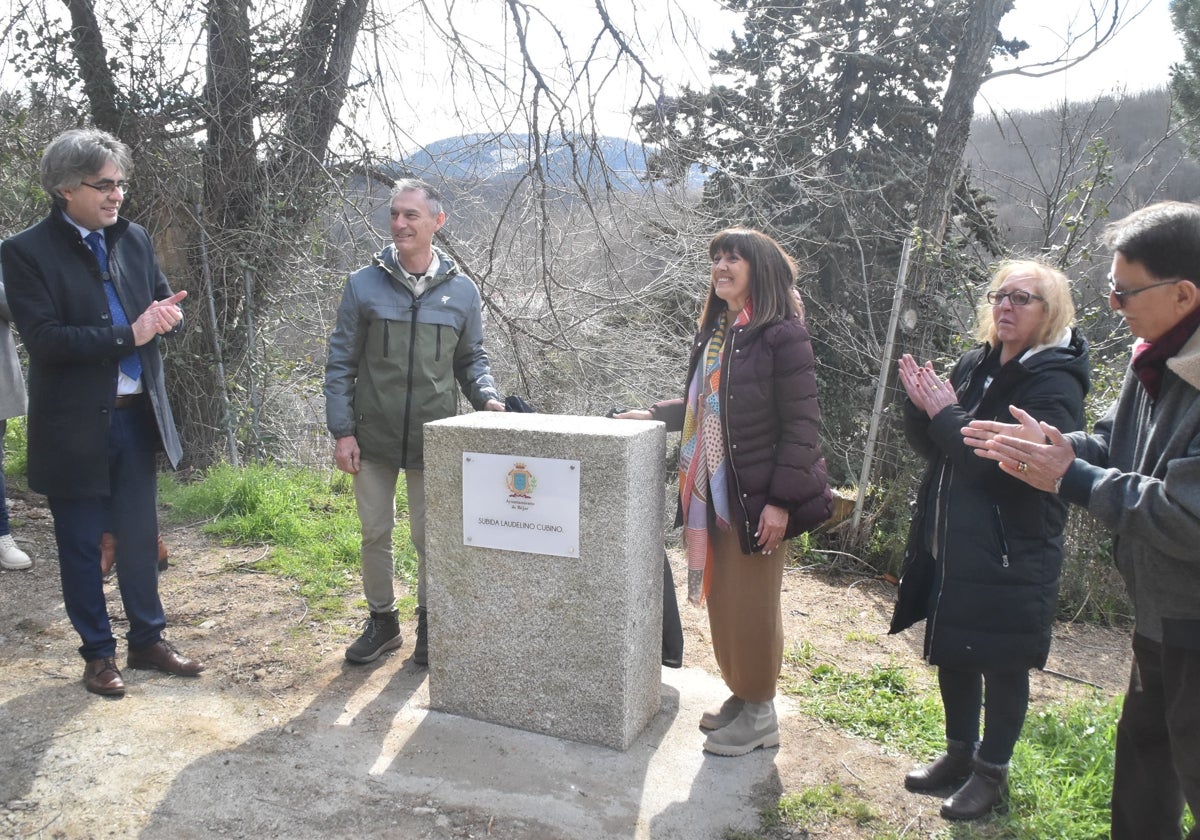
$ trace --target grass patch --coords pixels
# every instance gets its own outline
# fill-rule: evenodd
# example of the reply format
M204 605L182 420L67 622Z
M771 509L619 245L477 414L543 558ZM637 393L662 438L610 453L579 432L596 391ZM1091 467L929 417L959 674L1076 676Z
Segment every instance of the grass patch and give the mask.
M775 807L764 814L764 827L787 826L804 828L810 830L815 826L838 820L847 820L861 827L876 821L879 817L870 805L840 785L834 783L810 788L800 792L783 795Z
M27 473L27 423L25 415L7 419L3 443L4 450L3 463L3 470L6 479L19 478L24 479Z
M855 642L874 643L878 641L878 634L861 631L850 631L845 635L845 640L849 642Z
M843 671L827 663L820 663L796 673L786 671L781 679L783 691L799 698L804 712L836 727L841 731L881 743L895 751L917 756L936 755L944 745L944 729L940 697L912 686L903 669L878 665L861 674Z
M360 530L350 476L340 472L282 468L263 464L238 468L223 463L206 470L200 479L183 485L166 475L159 485L160 498L171 522L206 522L202 529L229 545L266 545L269 551L254 567L295 581L312 610L331 617L345 612L344 596L358 588L361 580ZM398 522L394 536L398 574L410 583L416 580L416 559L409 540L406 491L401 480L397 495Z

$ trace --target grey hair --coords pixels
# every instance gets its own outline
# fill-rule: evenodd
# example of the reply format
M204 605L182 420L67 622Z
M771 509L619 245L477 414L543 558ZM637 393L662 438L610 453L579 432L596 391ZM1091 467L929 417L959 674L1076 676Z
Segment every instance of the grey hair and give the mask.
M128 146L109 133L95 128L80 128L66 131L54 138L46 148L41 159L41 185L58 207L65 207L66 203L60 192L64 189L72 190L78 188L86 177L93 175L110 162L120 170L123 177L128 177L132 171L132 156Z
M443 197L435 188L426 182L413 178L404 178L396 181L392 189L390 198L394 199L398 194L411 191L418 191L424 194L431 213L435 216L443 212Z

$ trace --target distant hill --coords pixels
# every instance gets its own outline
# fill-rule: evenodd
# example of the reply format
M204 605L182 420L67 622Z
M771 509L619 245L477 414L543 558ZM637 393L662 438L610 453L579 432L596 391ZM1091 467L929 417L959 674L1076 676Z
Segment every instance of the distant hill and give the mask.
M403 158L399 167L427 180L465 184L507 185L527 177L533 169L535 149L529 134L494 134L478 133L438 140ZM625 191L641 191L647 188L642 178L645 172L647 148L637 142L606 136L591 138L568 136L552 139L541 151L541 165L545 179L551 183L565 185L581 182L590 186ZM697 169L688 186L702 187L703 178Z
M1171 97L1165 89L1116 98L1107 96L1092 102L1075 102L1038 112L1016 112L996 118L980 115L973 123L965 161L973 181L995 199L993 205L1008 241L1019 249L1037 251L1052 246L1063 238L1062 218L1080 212L1078 193L1085 193L1092 182L1098 182L1095 198L1113 201L1108 213L1113 219L1152 201L1167 199L1194 201L1200 200L1200 164L1189 157L1181 138L1163 139L1171 127ZM1107 152L1105 172L1097 179L1097 150Z

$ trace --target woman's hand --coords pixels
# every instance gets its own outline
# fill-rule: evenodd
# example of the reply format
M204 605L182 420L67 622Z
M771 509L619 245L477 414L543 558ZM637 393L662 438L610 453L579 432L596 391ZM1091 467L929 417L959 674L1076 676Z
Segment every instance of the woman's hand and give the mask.
M637 409L631 409L624 412L612 415L613 419L654 420L653 415L649 410Z
M898 369L900 381L910 401L921 411L925 411L925 396L922 390L919 375L920 368L910 354L903 354L898 363Z
M783 541L788 522L788 514L786 510L774 505L768 504L763 509L755 536L758 543L764 555L770 555Z
M957 397L952 386L943 380L935 373L931 362L926 362L924 366L918 366L910 354L905 354L899 361L900 378L911 401L931 419L947 407L957 403Z

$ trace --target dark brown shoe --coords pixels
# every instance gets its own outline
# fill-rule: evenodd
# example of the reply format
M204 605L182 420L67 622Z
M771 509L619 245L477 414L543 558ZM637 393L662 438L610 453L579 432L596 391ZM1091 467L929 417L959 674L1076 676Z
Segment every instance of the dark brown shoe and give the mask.
M111 532L105 532L101 534L100 545L100 566L103 577L108 577L113 571L115 564L115 549L116 547L115 538Z
M125 686L120 672L115 663L114 657L107 657L99 659L86 661L84 676L85 688L90 692L105 696L123 696L125 692Z
M909 772L905 778L905 786L909 791L926 792L952 787L958 789L971 775L976 744L961 741L947 740L947 751L930 764Z
M997 808L1002 810L1007 808L1008 789L1007 785L1008 765L994 765L983 761L976 756L973 763L973 772L964 785L956 792L942 803L940 812L942 817L949 820L976 820Z
M166 641L161 640L152 645L144 648L129 648L127 666L132 669L154 669L178 676L195 677L206 668L202 663L183 656Z

